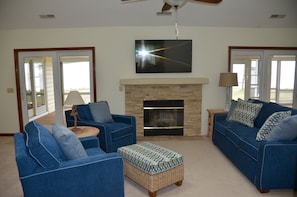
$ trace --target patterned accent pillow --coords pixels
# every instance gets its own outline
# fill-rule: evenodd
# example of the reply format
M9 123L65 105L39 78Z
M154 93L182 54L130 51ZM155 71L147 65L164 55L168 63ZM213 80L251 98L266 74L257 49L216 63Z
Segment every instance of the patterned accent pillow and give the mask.
M229 120L230 121L238 122L242 124L250 127L254 127L254 121L261 109L263 105L264 104L257 104L239 100L238 99L237 104Z
M257 134L256 139L258 141L266 141L272 130L285 118L291 115L291 111L283 111L279 112L276 112L271 115L270 116L265 122L259 130Z

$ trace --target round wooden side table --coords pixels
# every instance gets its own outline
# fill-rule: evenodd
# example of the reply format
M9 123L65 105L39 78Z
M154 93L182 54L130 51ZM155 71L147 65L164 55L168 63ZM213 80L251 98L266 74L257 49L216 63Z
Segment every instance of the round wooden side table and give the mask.
M100 130L98 128L90 126L77 126L76 128L72 127L69 127L69 129L70 129L75 133L78 138L81 138L91 136L97 136L100 132Z

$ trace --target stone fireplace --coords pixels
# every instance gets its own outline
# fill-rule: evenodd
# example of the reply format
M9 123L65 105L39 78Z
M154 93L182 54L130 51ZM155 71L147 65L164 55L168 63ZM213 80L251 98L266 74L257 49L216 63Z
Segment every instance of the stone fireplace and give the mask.
M120 89L125 88L125 110L127 115L132 115L136 117L137 138L144 138L144 101L165 100L183 100L183 136L201 136L201 115L202 93L202 85L208 83L208 78L162 78L158 79L154 78L142 78L140 79L120 79Z

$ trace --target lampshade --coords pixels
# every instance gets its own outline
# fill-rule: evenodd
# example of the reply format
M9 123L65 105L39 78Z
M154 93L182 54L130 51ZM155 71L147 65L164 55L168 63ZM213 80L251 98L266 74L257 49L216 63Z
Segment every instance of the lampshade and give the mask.
M70 91L64 103L64 105L73 105L84 104L84 101L81 96L79 92L77 91Z
M237 73L220 73L220 75L219 86L224 87L238 86Z

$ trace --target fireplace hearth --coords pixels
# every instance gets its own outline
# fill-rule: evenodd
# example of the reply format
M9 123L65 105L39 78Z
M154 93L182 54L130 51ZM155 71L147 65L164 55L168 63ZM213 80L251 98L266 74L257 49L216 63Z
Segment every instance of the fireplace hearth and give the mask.
M143 121L144 119L144 136L149 136L172 135L183 135L184 117L184 100L145 100L143 102L144 116Z

